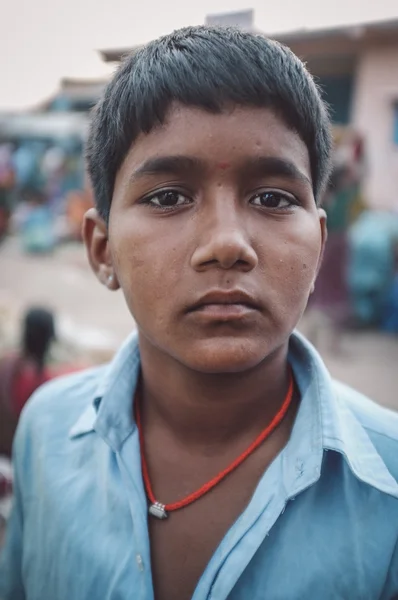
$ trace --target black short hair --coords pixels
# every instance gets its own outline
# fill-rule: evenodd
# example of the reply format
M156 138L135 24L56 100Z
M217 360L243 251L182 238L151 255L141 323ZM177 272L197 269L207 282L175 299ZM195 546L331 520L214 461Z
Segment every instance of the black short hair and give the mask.
M153 127L163 122L173 101L219 113L228 105L265 107L274 109L288 126L294 129L306 144L309 153L314 195L318 203L324 190L329 173L331 146L330 120L327 108L313 79L301 61L286 47L261 35L232 28L199 26L184 28L151 42L125 58L94 110L87 145L86 157L98 212L107 222L109 214L115 178L133 142L140 133L149 133Z

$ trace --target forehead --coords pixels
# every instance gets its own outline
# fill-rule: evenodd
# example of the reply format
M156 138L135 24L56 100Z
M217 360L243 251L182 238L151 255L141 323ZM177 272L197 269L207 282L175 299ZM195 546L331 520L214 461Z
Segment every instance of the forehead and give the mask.
M298 134L284 123L282 119L271 109L254 107L233 107L218 113L209 112L200 108L183 106L178 104L172 106L162 124L155 127L147 134L141 133L134 142L122 166L119 175L137 166L150 158L165 155L185 155L194 157L224 169L228 166L232 167L251 157L266 156L284 159L294 164L311 180L310 162L307 147Z

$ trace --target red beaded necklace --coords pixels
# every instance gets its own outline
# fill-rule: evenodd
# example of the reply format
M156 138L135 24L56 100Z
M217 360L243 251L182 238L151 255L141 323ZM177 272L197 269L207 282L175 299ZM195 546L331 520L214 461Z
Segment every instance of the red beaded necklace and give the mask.
M151 484L144 449L144 441L141 417L140 404L138 395L136 396L135 407L135 417L139 435L141 458L142 472L146 493L150 502L149 511L150 514L160 519L167 519L168 513L187 506L200 498L212 489L233 471L260 446L265 439L274 431L284 418L292 402L294 387L293 375L290 373L289 387L286 395L281 407L272 420L258 436L249 447L228 466L217 475L194 492L177 502L166 504L162 504L156 500Z

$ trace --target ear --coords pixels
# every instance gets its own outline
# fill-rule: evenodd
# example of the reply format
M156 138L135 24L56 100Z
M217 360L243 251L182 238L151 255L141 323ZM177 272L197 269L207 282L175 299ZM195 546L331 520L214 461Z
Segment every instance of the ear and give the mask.
M85 215L83 225L83 239L85 244L89 262L92 269L101 283L111 290L116 291L120 286L116 274L113 267L111 254L108 239L107 225L95 208L90 208Z
M322 264L324 253L325 247L327 240L328 235L327 232L327 218L326 213L323 208L319 208L318 211L319 223L321 239L320 250L316 272L315 278L312 285L310 294L312 294L315 288L315 282Z

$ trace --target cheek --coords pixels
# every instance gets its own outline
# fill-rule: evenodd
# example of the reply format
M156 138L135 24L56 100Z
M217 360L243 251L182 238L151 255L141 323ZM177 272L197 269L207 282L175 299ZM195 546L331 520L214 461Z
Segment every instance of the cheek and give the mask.
M289 269L291 274L289 278L294 283L297 288L306 290L313 282L316 276L317 268L320 252L320 240L315 231L312 235L296 237L290 241L291 246L290 259L287 257Z
M155 235L152 227L146 226L138 221L130 224L127 219L113 222L109 232L113 264L128 305L137 320L145 319L146 312L152 320L166 310L168 300L171 300L181 274L181 265L177 264L177 247L176 240Z
M275 294L274 300L278 303L280 311L288 310L294 312L299 312L305 307L312 284L316 276L321 246L321 232L318 222L306 218L300 219L300 223L286 229L282 234L278 236L279 240L273 247L273 252L269 254L266 264L267 270L273 273L273 287ZM268 261L272 255L272 267Z

